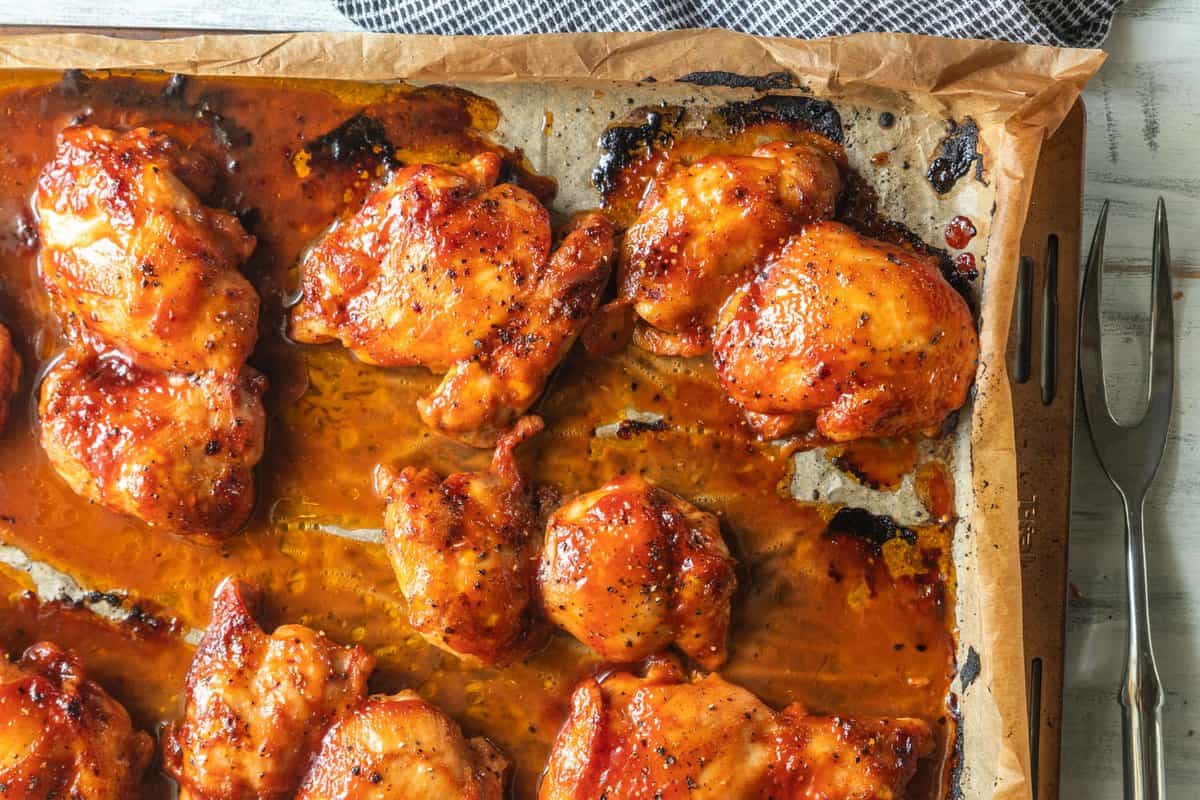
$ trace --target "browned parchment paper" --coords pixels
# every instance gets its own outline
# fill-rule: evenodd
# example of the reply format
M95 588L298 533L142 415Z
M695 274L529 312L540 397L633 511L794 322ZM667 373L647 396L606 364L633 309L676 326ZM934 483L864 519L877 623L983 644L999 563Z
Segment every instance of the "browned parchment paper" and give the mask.
M957 681L964 728L962 789L964 797L1015 800L1029 796L1025 681L1022 650L1015 455L1011 406L1004 355L1020 241L1041 141L1060 124L1083 86L1104 60L1101 52L891 34L867 34L813 41L756 38L724 31L675 31L663 33L580 34L483 38L302 34L237 36L210 35L149 41L76 34L0 36L0 69L147 69L210 75L451 82L486 93L491 85L503 113L514 95L504 84L597 86L652 77L661 83L697 70L723 70L749 76L788 71L811 93L864 109L903 107L928 122L913 129L911 147L929 152L941 120L970 116L979 123L985 185L965 179L944 199L931 196L920 169L910 171L892 191L881 187L885 209L930 241L945 211L961 206L984 208L978 254L985 266L981 292L982 350L976 398L953 443L962 524L955 545L960 662L974 649L981 667L978 679L967 690ZM505 129L510 144L526 147L520 125Z

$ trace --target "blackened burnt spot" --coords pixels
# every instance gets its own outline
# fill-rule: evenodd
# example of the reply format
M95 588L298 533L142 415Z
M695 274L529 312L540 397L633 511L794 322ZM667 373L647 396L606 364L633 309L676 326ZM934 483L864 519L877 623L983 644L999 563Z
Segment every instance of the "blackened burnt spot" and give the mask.
M955 733L953 748L950 757L951 764L949 800L963 800L964 796L963 786L964 748L964 737L962 721L962 713L958 705L957 696L952 693L947 702L955 723L954 727Z
M968 306L972 311L972 315L976 314L975 302L970 289L971 283L978 278L978 270L973 270L965 272L959 269L949 255L942 251L936 251L939 258L939 267L946 281L967 301Z
M85 107L72 117L73 125L89 118L95 108L111 106L124 109L152 109L156 117L163 112L163 95L151 84L137 81L108 78L95 79L82 70L72 69L64 71L59 87L63 97L73 102L88 101Z
M961 686L961 690L965 693L968 688L972 685L979 676L981 669L981 661L978 653L973 647L969 647L966 658L959 672Z
M792 95L769 95L752 101L733 101L717 109L717 114L731 131L739 131L762 123L777 122L795 125L805 130L817 133L837 143L842 143L844 138L840 114L830 102L809 97Z
M157 632L162 630L167 627L167 623L163 620L152 613L144 609L138 605L134 605L125 618L125 623L133 627Z
M832 536L852 536L864 542L872 551L879 553L886 542L897 538L914 545L917 540L916 532L897 524L891 517L876 515L862 508L843 508L838 511L828 525L828 533Z
M641 158L648 156L654 148L668 146L674 139L670 129L682 119L683 109L673 108L646 112L645 122L640 125L622 125L609 128L602 133L599 140L599 147L604 151L592 175L593 184L605 197L614 191L621 171Z
M88 591L84 598L89 604L97 604L103 602L114 608L121 606L123 600L121 596L112 592Z
M677 81L705 87L717 86L731 88L746 88L762 92L797 88L796 78L790 73L785 71L774 72L761 76L749 76L727 71L698 71L679 77Z
M616 433L617 438L624 440L628 440L641 433L646 432L658 432L666 430L668 426L665 420L646 421L627 419L621 421L618 426Z
M945 194L951 190L959 178L967 174L974 163L976 180L983 182L983 158L978 149L978 124L968 116L961 124L952 120L948 121L948 132L939 144L935 157L931 162L926 176L935 191L940 194Z
M361 165L365 163L382 163L391 168L401 165L395 156L395 149L389 140L385 127L379 119L362 114L356 114L334 129L307 143L306 149L315 161L337 164Z
M182 624L178 619L159 613L143 604L139 603L131 606L121 623L136 635L141 636L149 636L162 634L171 635L178 635L182 630Z
M836 456L831 459L834 466L841 471L852 476L861 484L872 489L880 489L879 482L873 480L870 475L861 469L852 461L842 456Z

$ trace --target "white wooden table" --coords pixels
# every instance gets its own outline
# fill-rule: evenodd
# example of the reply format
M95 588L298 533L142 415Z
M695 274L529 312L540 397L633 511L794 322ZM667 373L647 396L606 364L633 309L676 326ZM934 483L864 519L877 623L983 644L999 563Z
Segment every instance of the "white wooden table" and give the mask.
M1108 241L1109 279L1105 303L1109 386L1114 406L1134 414L1144 393L1143 364L1149 304L1148 260L1154 199L1161 194L1168 204L1174 262L1179 381L1171 441L1147 510L1152 613L1161 676L1167 689L1166 754L1172 798L1200 796L1200 601L1200 380L1200 87L1200 0L1132 0L1120 12L1105 47L1111 58L1085 95L1089 115L1085 223L1086 236L1104 198L1112 200ZM1122 666L1124 630L1123 524L1117 499L1096 464L1085 434L1077 429L1070 578L1073 589L1069 607L1062 791L1063 800L1113 800L1121 797L1120 719L1115 697ZM328 0L295 0L276 4L226 0L124 0L120 3L91 0L56 0L52 3L0 0L0 24L114 26L251 30L354 30Z
M1200 630L1200 469L1198 388L1200 381L1200 107L1183 99L1200 97L1194 85L1200 76L1200 0L1135 0L1120 12L1105 47L1111 57L1085 95L1088 112L1087 174L1085 186L1085 235L1090 237L1093 221L1105 197L1112 201L1107 247L1109 269L1106 298L1105 354L1109 368L1109 393L1115 408L1139 416L1145 392L1144 371L1149 301L1148 263L1154 201L1160 193L1167 202L1174 268L1178 382L1172 432L1162 467L1146 508L1152 617L1159 668L1167 694L1165 717L1168 785L1171 798L1200 797ZM1121 797L1120 716L1115 697L1123 663L1125 626L1122 518L1118 499L1095 461L1085 432L1076 427L1070 567L1073 592L1069 601L1061 797L1065 800L1107 800Z

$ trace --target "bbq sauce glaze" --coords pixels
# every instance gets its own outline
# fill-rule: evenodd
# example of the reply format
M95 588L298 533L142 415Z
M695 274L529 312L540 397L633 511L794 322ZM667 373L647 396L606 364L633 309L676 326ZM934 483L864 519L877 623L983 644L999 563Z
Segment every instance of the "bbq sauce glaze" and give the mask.
M0 540L69 574L88 590L129 590L131 596L97 595L123 622L111 623L69 603L36 601L28 575L0 565L0 644L11 653L42 638L76 649L102 684L152 733L179 714L191 647L182 636L207 624L212 589L229 574L265 588L264 627L295 621L321 629L339 641L361 643L378 657L372 691L416 690L448 711L470 735L488 735L513 763L512 797L531 798L576 680L610 668L564 634L522 663L502 669L469 669L412 633L382 545L323 533L329 525L349 531L380 528L384 505L370 489L375 464L428 466L443 473L484 468L490 454L455 444L426 430L415 413L414 400L433 389L438 378L421 369L378 369L357 362L340 346L301 347L284 337L286 308L297 286L295 263L314 237L356 204L391 165L421 161L456 162L494 146L487 139L502 113L490 101L453 89L274 80L169 79L161 76L71 74L0 76L4 147L0 149L0 309L25 359L26 376L0 444ZM57 131L74 121L125 127L159 120L200 120L216 129L227 167L214 202L236 211L259 244L243 270L262 295L261 331L251 363L269 377L267 454L258 470L259 504L245 531L218 544L150 529L81 500L54 474L36 441L36 380L64 344L36 274L36 225L29 208L37 173L52 156ZM600 357L577 346L534 411L546 418L547 431L519 452L547 510L561 497L595 488L621 472L637 472L717 514L740 567L728 663L719 671L776 707L799 701L815 712L917 716L930 723L939 745L909 790L912 798L942 798L948 793L957 726L948 701L954 665L953 489L945 470L928 464L917 469L918 489L940 522L882 540L827 529L838 507L792 499L789 451L757 440L722 391L705 359L660 359L630 347ZM845 446L835 455L865 482L890 487L916 463L912 441ZM549 200L554 181L533 174L518 153L505 152L508 176ZM660 414L662 423L627 425L618 436L597 436L595 428L621 421L629 409ZM147 800L171 797L171 786L154 765L144 785ZM619 223L631 207L617 199L612 210Z

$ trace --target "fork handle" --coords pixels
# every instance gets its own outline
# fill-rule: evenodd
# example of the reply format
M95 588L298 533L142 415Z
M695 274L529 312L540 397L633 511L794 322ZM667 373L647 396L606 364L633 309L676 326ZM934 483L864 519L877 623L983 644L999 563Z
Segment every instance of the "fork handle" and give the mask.
M1124 800L1166 800L1162 709L1164 696L1155 660L1151 637L1147 585L1143 523L1143 500L1132 503L1126 497L1126 562L1129 617L1129 632L1126 670L1120 694L1122 710L1124 782Z
M1124 800L1166 800L1163 748L1161 705L1143 709L1136 703L1128 703L1125 691L1122 691L1124 754Z

